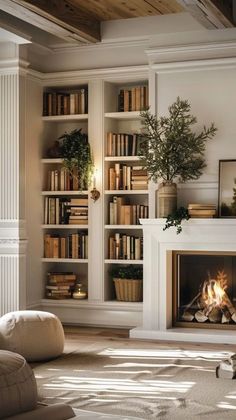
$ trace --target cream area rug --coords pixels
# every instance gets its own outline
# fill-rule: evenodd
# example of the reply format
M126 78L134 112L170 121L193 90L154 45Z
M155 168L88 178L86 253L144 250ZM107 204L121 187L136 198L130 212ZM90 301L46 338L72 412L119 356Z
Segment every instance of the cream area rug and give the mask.
M75 408L112 415L128 416L146 420L152 419L179 420L203 419L210 420L217 420L236 419L236 380L224 379L216 379L215 369L219 361L230 356L236 349L225 345L220 346L153 342L124 339L120 340L99 339L96 344L88 339L81 342L71 340L62 356L55 360L36 366L34 370L42 400L47 403L65 402Z

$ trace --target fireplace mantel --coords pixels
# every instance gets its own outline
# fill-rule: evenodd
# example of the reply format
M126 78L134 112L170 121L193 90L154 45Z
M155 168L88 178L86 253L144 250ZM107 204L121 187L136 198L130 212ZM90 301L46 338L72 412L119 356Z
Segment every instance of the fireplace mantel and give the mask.
M144 246L144 269L143 292L143 321L142 326L135 328L130 331L130 336L135 338L201 342L228 343L236 343L236 330L224 330L197 328L199 329L187 328L172 328L172 321L172 251L176 250L191 251L236 252L236 219L191 219L182 223L183 229L180 234L176 234L176 230L173 226L165 231L162 230L165 224L165 219L140 219L143 226Z

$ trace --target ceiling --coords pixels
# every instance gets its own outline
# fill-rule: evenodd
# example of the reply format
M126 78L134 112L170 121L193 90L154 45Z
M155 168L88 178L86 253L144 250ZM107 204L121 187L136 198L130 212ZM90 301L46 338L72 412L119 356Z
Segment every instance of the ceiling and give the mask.
M172 14L184 12L188 12L203 25L206 29L218 29L234 27L235 0L122 0L0 0L0 26L8 21L13 29L16 27L32 37L35 33L35 28L39 31L48 33L52 37L56 37L64 41L78 43L93 43L101 41L101 22L112 20Z

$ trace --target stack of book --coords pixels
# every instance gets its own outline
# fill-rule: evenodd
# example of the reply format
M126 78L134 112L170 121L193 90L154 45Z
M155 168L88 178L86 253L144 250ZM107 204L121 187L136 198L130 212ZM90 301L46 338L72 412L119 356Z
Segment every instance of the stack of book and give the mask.
M227 359L220 362L220 363L216 368L216 376L217 378L234 379L236 376L236 354L233 355Z
M109 174L108 178L109 190L142 190L148 188L148 177L147 170L143 169L142 166L130 166L125 164L115 163L114 167L109 168Z
M88 225L88 198L71 198L70 201L69 201L65 203L66 209L65 211L68 216L68 224Z
M135 86L125 89L120 89L120 91L118 97L118 111L120 112L135 111L140 111L148 108L148 86L144 85L138 85L140 86Z
M136 134L118 133L108 132L107 135L107 156L136 156L138 152L140 145L141 137Z
M213 218L216 214L216 206L213 204L189 204L188 207L188 213L190 217L197 218Z
M67 299L72 297L72 293L75 287L76 281L76 274L75 274L71 272L66 273L60 272L48 272L47 275L46 294L46 298L57 299Z
M48 92L44 92L43 99L43 116L67 115L78 114L83 114L87 113L88 103L88 93L87 89L82 88L77 90L73 92L54 92L56 91Z
M131 178L131 189L134 190L144 190L148 188L148 176L147 171L145 168L144 170L142 166L134 166L132 167Z
M148 206L140 204L128 204L126 197L113 196L112 202L109 203L109 221L110 225L134 225L139 224L139 218L148 218Z
M115 233L115 235L109 237L109 258L112 259L135 260L139 260L143 258L143 237L137 237L119 233Z
M44 258L61 258L84 259L88 259L88 236L87 232L80 232L78 233L72 233L65 237L62 237L57 235L45 234L44 237Z

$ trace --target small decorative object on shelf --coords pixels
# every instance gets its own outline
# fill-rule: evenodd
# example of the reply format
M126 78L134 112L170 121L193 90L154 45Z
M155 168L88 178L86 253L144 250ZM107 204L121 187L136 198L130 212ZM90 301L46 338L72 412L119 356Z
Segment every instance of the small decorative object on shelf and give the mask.
M208 128L204 127L203 131L196 133L193 132L191 126L197 122L197 118L190 114L190 103L186 100L181 100L178 96L177 99L169 108L169 117L158 117L147 111L141 112L143 130L141 134L141 142L138 154L143 163L143 167L147 170L150 178L156 183L159 179L163 180L157 191L157 217L166 217L177 209L177 190L174 181L179 177L180 182L184 182L197 179L202 175L202 171L206 167L204 156L206 140L212 138L215 134L217 130L213 124Z
M143 281L143 271L142 267L129 265L131 266L119 267L115 267L111 272L113 279L115 287L116 297L118 301L124 301L135 302L142 301Z
M82 283L77 283L75 286L75 288L73 294L73 298L76 299L80 300L88 298L87 297L87 291L85 287Z

